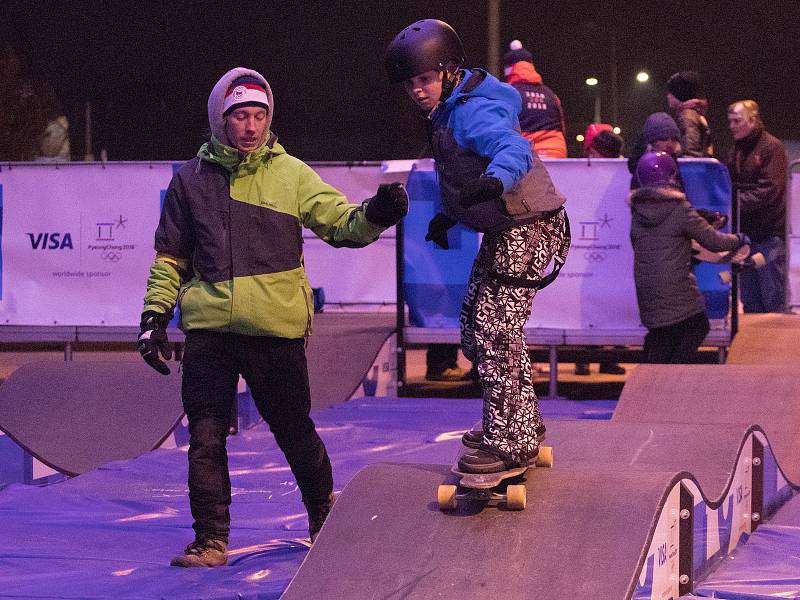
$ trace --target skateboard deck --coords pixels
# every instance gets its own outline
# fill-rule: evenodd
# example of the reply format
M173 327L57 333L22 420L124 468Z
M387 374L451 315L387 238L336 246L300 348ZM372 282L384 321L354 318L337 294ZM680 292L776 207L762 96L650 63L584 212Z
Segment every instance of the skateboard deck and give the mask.
M453 510L457 508L459 500L479 500L497 503L504 503L509 510L521 510L525 508L526 502L526 488L524 484L515 484L505 481L517 478L522 478L529 469L537 467L552 467L553 461L553 454L552 447L546 446L540 446L538 455L535 464L493 473L466 473L459 470L458 465L459 460L463 455L473 451L463 446L450 471L459 478L458 484L441 484L438 489L437 498L440 510ZM480 428L481 423L477 423L475 427Z

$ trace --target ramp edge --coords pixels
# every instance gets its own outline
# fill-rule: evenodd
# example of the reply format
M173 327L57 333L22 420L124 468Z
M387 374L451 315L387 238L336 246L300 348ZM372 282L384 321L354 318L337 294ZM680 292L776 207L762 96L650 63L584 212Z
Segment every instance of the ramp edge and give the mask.
M691 592L699 580L710 573L723 559L733 553L740 544L745 543L761 522L773 515L778 508L800 490L800 485L788 479L779 465L766 434L760 426L754 425L747 429L741 441L730 477L720 497L714 500L708 498L694 475L686 471L676 474L663 496L626 595L626 600L654 600L671 597L675 598Z

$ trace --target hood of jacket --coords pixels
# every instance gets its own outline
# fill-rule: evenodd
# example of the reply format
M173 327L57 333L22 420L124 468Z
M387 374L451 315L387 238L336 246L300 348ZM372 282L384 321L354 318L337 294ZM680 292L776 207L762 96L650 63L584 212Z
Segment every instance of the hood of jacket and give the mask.
M542 76L537 71L533 63L526 61L519 61L510 66L509 70L505 78L507 83L512 84L520 82L534 84L542 84L543 82Z
M233 81L242 76L252 76L262 81L265 87L269 103L269 109L267 113L267 132L270 129L275 110L274 98L270 87L267 81L261 74L254 70L242 67L237 67L224 74L214 86L208 98L208 115L209 127L213 137L226 146L230 147L230 142L226 136L223 115L224 98L227 91Z
M251 166L254 170L259 164L264 163L274 156L285 153L284 149L277 141L277 137L271 132L264 144L252 152L243 153L236 149L223 143L213 135L210 141L202 145L196 155L202 160L219 165L231 172L237 169L247 171Z
M685 194L679 190L669 187L643 187L634 191L630 197L631 209L638 218L641 224L646 227L655 227L661 224L685 199Z
M495 77L480 69L465 70L465 77L453 91L444 104L447 110L452 110L456 104L470 97L481 97L506 104L514 115L518 115L521 109L521 99L519 93L511 86L501 82ZM483 76L484 78L477 86L473 87L470 81L473 77ZM464 92L465 88L470 91Z
M708 99L702 99L694 98L681 103L678 108L678 112L685 110L690 110L694 111L703 116L707 116L708 106Z

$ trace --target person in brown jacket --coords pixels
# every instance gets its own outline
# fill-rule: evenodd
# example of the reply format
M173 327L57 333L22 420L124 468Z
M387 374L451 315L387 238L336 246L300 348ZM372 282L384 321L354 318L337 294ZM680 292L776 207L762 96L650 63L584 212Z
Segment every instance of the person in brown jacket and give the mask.
M645 363L693 363L696 351L709 331L705 302L696 282L691 266L693 239L709 250L733 252L749 244L749 239L742 234L728 234L717 231L690 205L683 192L676 187L677 175L677 163L668 153L646 152L638 162L636 173L641 187L633 192L630 197L632 215L630 236L634 252L634 277L641 322L648 330L644 345Z
M753 252L762 254L767 263L762 267L744 269L741 274L741 295L745 313L782 312L785 308L787 270L786 265L786 217L788 160L785 147L780 141L765 130L761 118L758 104L752 100L741 100L730 105L728 109L729 127L734 139L734 146L729 157L728 164L740 211L740 230L754 240Z
M680 140L683 151L683 156L694 157L711 157L713 153L713 146L711 142L711 131L706 116L708 105L707 99L703 97L699 74L693 71L681 71L671 76L667 82L667 100L671 111L679 128L681 136Z

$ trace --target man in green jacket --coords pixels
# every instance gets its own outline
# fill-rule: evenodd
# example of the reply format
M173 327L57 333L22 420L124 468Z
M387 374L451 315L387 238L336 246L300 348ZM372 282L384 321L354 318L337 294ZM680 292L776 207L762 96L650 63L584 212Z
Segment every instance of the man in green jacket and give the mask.
M247 382L258 410L271 429L297 481L308 515L312 542L328 514L334 496L330 459L309 415L310 399L305 343L311 329L313 306L311 289L303 267L301 228L305 226L334 247L363 247L376 240L385 229L395 224L408 210L408 197L401 183L380 186L375 196L361 204L349 204L342 194L322 181L308 165L286 153L269 128L276 108L268 82L257 71L238 67L225 74L211 91L207 108L212 139L201 147L196 157L181 167L170 182L155 237L156 258L149 272L138 348L146 362L165 375L170 370L158 355L171 359L166 330L176 304L180 304L181 328L186 334L182 379L182 400L189 422L189 495L196 539L170 564L185 567L208 567L226 565L231 495L227 464L226 437L240 373Z

